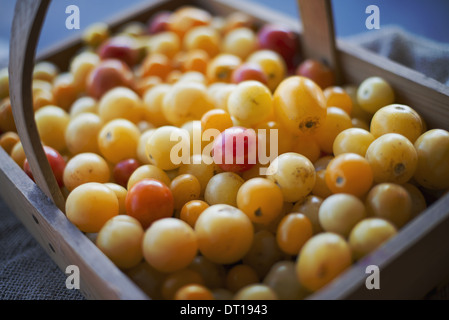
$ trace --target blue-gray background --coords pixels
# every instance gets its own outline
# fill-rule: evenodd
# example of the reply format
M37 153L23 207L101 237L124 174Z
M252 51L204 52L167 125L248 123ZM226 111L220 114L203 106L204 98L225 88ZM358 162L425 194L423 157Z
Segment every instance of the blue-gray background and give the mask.
M365 10L367 6L373 4L379 6L381 27L394 24L412 33L440 42L449 43L449 0L333 0L336 29L338 37L345 37L366 32L365 21L366 17ZM91 23L107 18L135 4L150 0L56 0L51 3L40 39L38 50L42 49L82 30ZM7 54L8 43L15 2L15 0L0 0L0 56ZM296 0L251 0L292 16L298 17ZM81 24L81 30L66 30L65 25L65 20L67 16L64 9L71 4L75 4L80 8Z

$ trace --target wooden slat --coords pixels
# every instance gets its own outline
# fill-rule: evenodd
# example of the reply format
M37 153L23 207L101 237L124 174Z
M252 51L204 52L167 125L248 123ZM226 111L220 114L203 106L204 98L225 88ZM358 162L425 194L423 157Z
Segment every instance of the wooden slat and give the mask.
M343 84L343 79L341 73L341 68L336 47L334 24L331 0L297 0L301 18L302 26L302 48L306 57L315 59L323 62L331 68L335 74L337 84Z
M9 156L4 150L0 147L0 194L6 203L61 270L65 271L68 265L77 265L80 271L80 290L87 299L149 299L146 295L123 274L79 229L75 227L53 203Z
M12 109L17 129L19 135L34 178L37 184L43 190L47 196L51 198L59 209L64 211L64 199L52 171L44 151L42 145L35 121L32 98L32 74L34 66L34 59L36 47L44 17L50 2L49 0L23 0L16 3L11 35L10 52L9 72L10 84L10 96Z

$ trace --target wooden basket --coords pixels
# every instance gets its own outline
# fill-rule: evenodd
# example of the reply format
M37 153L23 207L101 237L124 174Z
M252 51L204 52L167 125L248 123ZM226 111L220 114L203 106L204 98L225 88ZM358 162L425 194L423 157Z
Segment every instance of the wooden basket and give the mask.
M61 269L65 270L68 265L79 266L81 277L81 291L87 299L150 299L140 289L105 256L88 238L66 219L64 212L64 201L43 151L34 120L31 97L31 84L36 44L50 0L18 0L16 8L11 38L10 79L10 94L16 126L36 182L32 182L7 154L0 148L0 175L1 195L26 227ZM424 118L429 126L449 130L449 88L421 74L357 46L335 39L330 1L320 0L298 0L302 21L302 26L294 19L253 4L232 0L199 1L189 0L157 0L144 5L108 22L113 31L128 21L146 21L155 13L161 10L172 10L187 4L199 6L215 14L225 15L234 11L242 11L255 18L259 22L283 22L299 32L306 56L325 60L336 70L340 82L357 84L371 76L382 76L394 87L398 102L413 106ZM355 264L327 287L312 295L309 299L420 299L448 275L449 266L449 194L436 200L427 210L405 226L395 237L375 252ZM63 70L67 69L69 60L82 46L81 38L68 40L40 55L36 61L51 61ZM381 271L381 290L368 290L365 285L367 265L378 265Z

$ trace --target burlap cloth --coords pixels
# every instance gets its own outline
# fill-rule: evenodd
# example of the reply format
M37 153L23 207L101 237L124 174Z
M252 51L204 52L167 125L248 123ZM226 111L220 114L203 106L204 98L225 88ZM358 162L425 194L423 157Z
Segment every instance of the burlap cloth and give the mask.
M369 32L346 38L347 41L354 42L370 50L408 67L418 71L440 82L449 86L449 43L440 43L421 37L411 34L404 30L396 26L385 26L378 30Z
M55 300L68 299L72 300L84 298L78 291L67 289L65 285L66 275L60 270L12 213L0 198L0 299L26 299L35 300L48 299ZM373 31L347 39L353 41L393 60L417 70L449 86L449 45L437 43L411 35L396 27L383 27L378 31ZM449 299L449 286L443 284L428 294L424 299Z
M73 300L84 299L82 295L76 290L70 290L65 287L66 276L51 259L38 243L5 204L0 197L0 299L5 300Z

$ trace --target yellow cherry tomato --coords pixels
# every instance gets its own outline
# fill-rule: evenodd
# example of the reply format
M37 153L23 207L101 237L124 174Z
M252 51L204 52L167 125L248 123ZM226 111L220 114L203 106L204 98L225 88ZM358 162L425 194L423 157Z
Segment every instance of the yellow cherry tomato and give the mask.
M150 164L150 160L147 155L146 150L146 148L147 142L150 136L154 133L156 129L152 128L154 129L148 129L143 132L140 136L138 143L137 150L137 160L142 164Z
M126 214L126 201L127 189L120 185L115 183L105 183L105 185L111 189L116 195L119 202L119 214L122 215Z
M64 186L70 191L71 191L78 186L89 182L106 183L110 181L111 173L110 167L103 157L94 153L80 153L69 160L64 170L63 177Z
M313 233L313 229L311 221L304 215L300 213L290 213L285 216L280 222L277 229L276 237L277 243L282 251L287 254L292 255L297 255L300 251L304 244L312 237Z
M180 219L186 222L192 227L194 227L197 220L200 215L203 211L209 207L209 205L207 202L200 200L192 200L183 205L183 206L180 213Z
M337 156L344 153L354 153L364 157L369 146L375 139L374 135L368 131L364 129L358 128L349 128L339 133L336 137L333 144L333 155Z
M334 142L337 136L343 131L347 129L352 128L352 122L350 116L346 112L339 108L335 107L327 107L327 114L326 118L321 126L316 131L313 137L316 141L320 147L322 151L328 154L332 154Z
M251 29L247 27L240 27L230 31L224 35L222 42L222 51L226 53L234 54L242 59L245 59L256 50L257 46L257 36L255 32Z
M80 114L86 113L87 112L91 113L98 114L98 106L97 101L93 98L88 96L84 96L79 98L71 105L69 112L70 117L73 118Z
M360 199L353 195L344 193L338 193L325 198L319 209L319 218L320 224L325 231L335 233L347 238L353 227L367 215L364 203Z
M130 216L124 215L118 215L107 221L99 231L95 242L99 249L121 269L129 269L139 264L143 260L142 246L142 242L144 235L144 231L139 221Z
M199 49L204 51L211 57L216 56L220 51L221 38L219 32L212 27L208 25L204 26L199 26L192 28L188 30L183 39L183 46L185 51L190 51Z
M391 238L397 234L397 229L393 224L386 220L378 218L366 218L355 225L349 236L349 243L353 254L354 260L358 260L371 253Z
M230 115L236 119L240 123L245 126L252 126L267 119L273 111L273 100L271 92L265 85L258 81L252 80L247 80L239 83L229 96L228 101L228 110Z
M311 161L304 156L293 152L290 152L279 155L269 166L267 172L267 178L279 186L283 196L284 201L291 202L295 202L307 196L312 190L315 184L316 178L316 174L315 169Z
M273 289L266 285L262 284L253 284L244 287L235 294L233 299L236 300L278 300L277 296Z
M419 184L427 188L432 189L443 190L449 188L449 132L441 129L432 129L421 135L416 141L414 145L417 152L418 160L417 168L414 177Z
M149 89L144 93L143 98L143 109L144 119L156 126L161 126L168 125L169 123L164 114L162 108L163 101L165 94L171 89L171 85L164 83L155 86Z
M283 196L280 188L272 181L265 178L254 178L245 182L239 189L237 195L237 207L247 215L251 221L255 223L268 224L277 217L281 213L283 205Z
M196 284L191 284L184 286L177 290L176 294L175 292L174 300L215 300L213 295L211 291L206 287L202 285Z
M415 173L417 167L418 159L417 151L414 146L405 136L395 133L389 133L381 136L371 143L368 148L365 156L369 163L373 171L373 176L376 183L386 182L405 183L411 179Z
M349 245L343 237L333 233L325 232L314 236L305 244L297 258L296 267L296 273L301 284L311 292L315 292L330 283L344 271L351 266L352 260L352 253Z
M104 123L120 118L128 120L136 124L143 119L143 105L141 99L137 93L130 89L125 87L116 87L109 90L103 95L98 103L98 114Z
M287 74L287 67L285 61L282 56L275 51L266 49L263 49L255 51L247 57L246 62L258 64L267 78L267 86L273 93L285 78Z
M20 138L18 134L14 132L10 131L4 133L0 135L0 147L4 149L7 154L10 154L14 146L19 142L20 142Z
M395 94L393 89L389 83L384 79L380 77L370 77L364 80L360 85L357 90L357 101L361 108L368 113L373 114L381 108L388 105L394 103L395 99Z
M230 83L231 81L232 74L235 69L240 66L242 62L241 58L233 54L225 53L221 53L212 58L207 66L206 75L209 83L214 83L219 82Z
M312 134L323 124L326 117L326 103L324 95L320 87L311 80L307 78L299 76L292 76L282 81L274 92L273 99L273 104L277 120L287 129L294 134Z
M224 264L230 264L239 261L250 249L254 236L254 228L251 221L245 213L238 209L232 206L219 204L211 206L203 211L198 218L195 225L195 231L198 241L199 252L213 262Z
M413 109L407 105L397 104L391 104L380 109L373 115L370 126L370 131L375 138L387 133L396 133L401 134L408 138L413 144L419 136L423 133L423 127L420 115Z
M48 61L42 61L37 63L36 63L33 69L33 79L37 79L49 82L51 83L60 71L58 67L53 63Z
M351 97L342 87L336 86L332 86L324 89L323 93L326 99L326 105L329 107L337 107L345 111L349 115L351 116L353 107L353 103Z
M140 136L140 132L137 126L129 120L123 119L115 119L105 124L101 129L98 135L98 144L101 154L110 162L115 164L123 160L137 157L137 147Z
M91 182L79 186L72 191L67 198L65 207L67 218L83 232L94 233L99 232L106 222L113 217L118 215L119 211L119 205L117 197L111 189L101 183Z
M170 186L171 180L166 172L160 168L154 165L149 164L147 165L143 165L137 168L131 175L128 180L127 189L129 190L138 182L144 179L155 179L163 183L167 186Z
M66 148L65 133L66 129L69 124L70 120L70 116L66 111L61 108L57 106L45 106L36 111L35 116L36 126L43 144L53 148L59 152L63 152Z
M213 176L218 173L222 172L219 167L215 164L211 156L200 154L193 154L190 158L188 163L184 163L180 166L179 170L179 174L191 174L195 176L200 182L201 188L201 196L203 196L208 183Z
M223 172L215 175L210 179L206 187L204 194L204 198L209 205L220 204L226 204L234 206L237 206L237 195L240 188L245 182L245 180L237 174L232 172Z
M412 217L412 202L411 197L405 188L398 184L392 183L380 183L373 187L367 195L365 202L368 216L386 219L392 223L398 228L400 228L406 224Z
M190 149L189 142L190 142L187 131L174 126L163 126L156 129L148 138L146 146L146 152L150 163L155 165L164 170L171 170L179 168L182 165L183 159L188 158Z
M172 272L184 269L192 262L197 253L198 247L197 239L193 228L185 222L179 219L173 218L164 218L156 221L146 230L143 240L143 254L146 261L156 269L163 272Z
M204 113L212 109L213 108L213 104L207 93L206 85L197 82L181 81L172 86L168 92L164 96L162 107L163 114L169 123L175 126L181 126L187 122L201 119Z
M179 175L172 180L170 186L174 199L174 209L181 210L184 205L188 202L192 200L197 200L200 196L201 187L198 179L194 176L190 174L183 174Z
M221 132L233 126L231 115L226 111L222 109L212 109L204 114L201 119L201 127L203 131L210 129L215 129Z
M97 137L103 125L102 121L96 114L90 113L82 113L71 119L65 131L65 139L68 151L74 155L85 152L100 153Z

